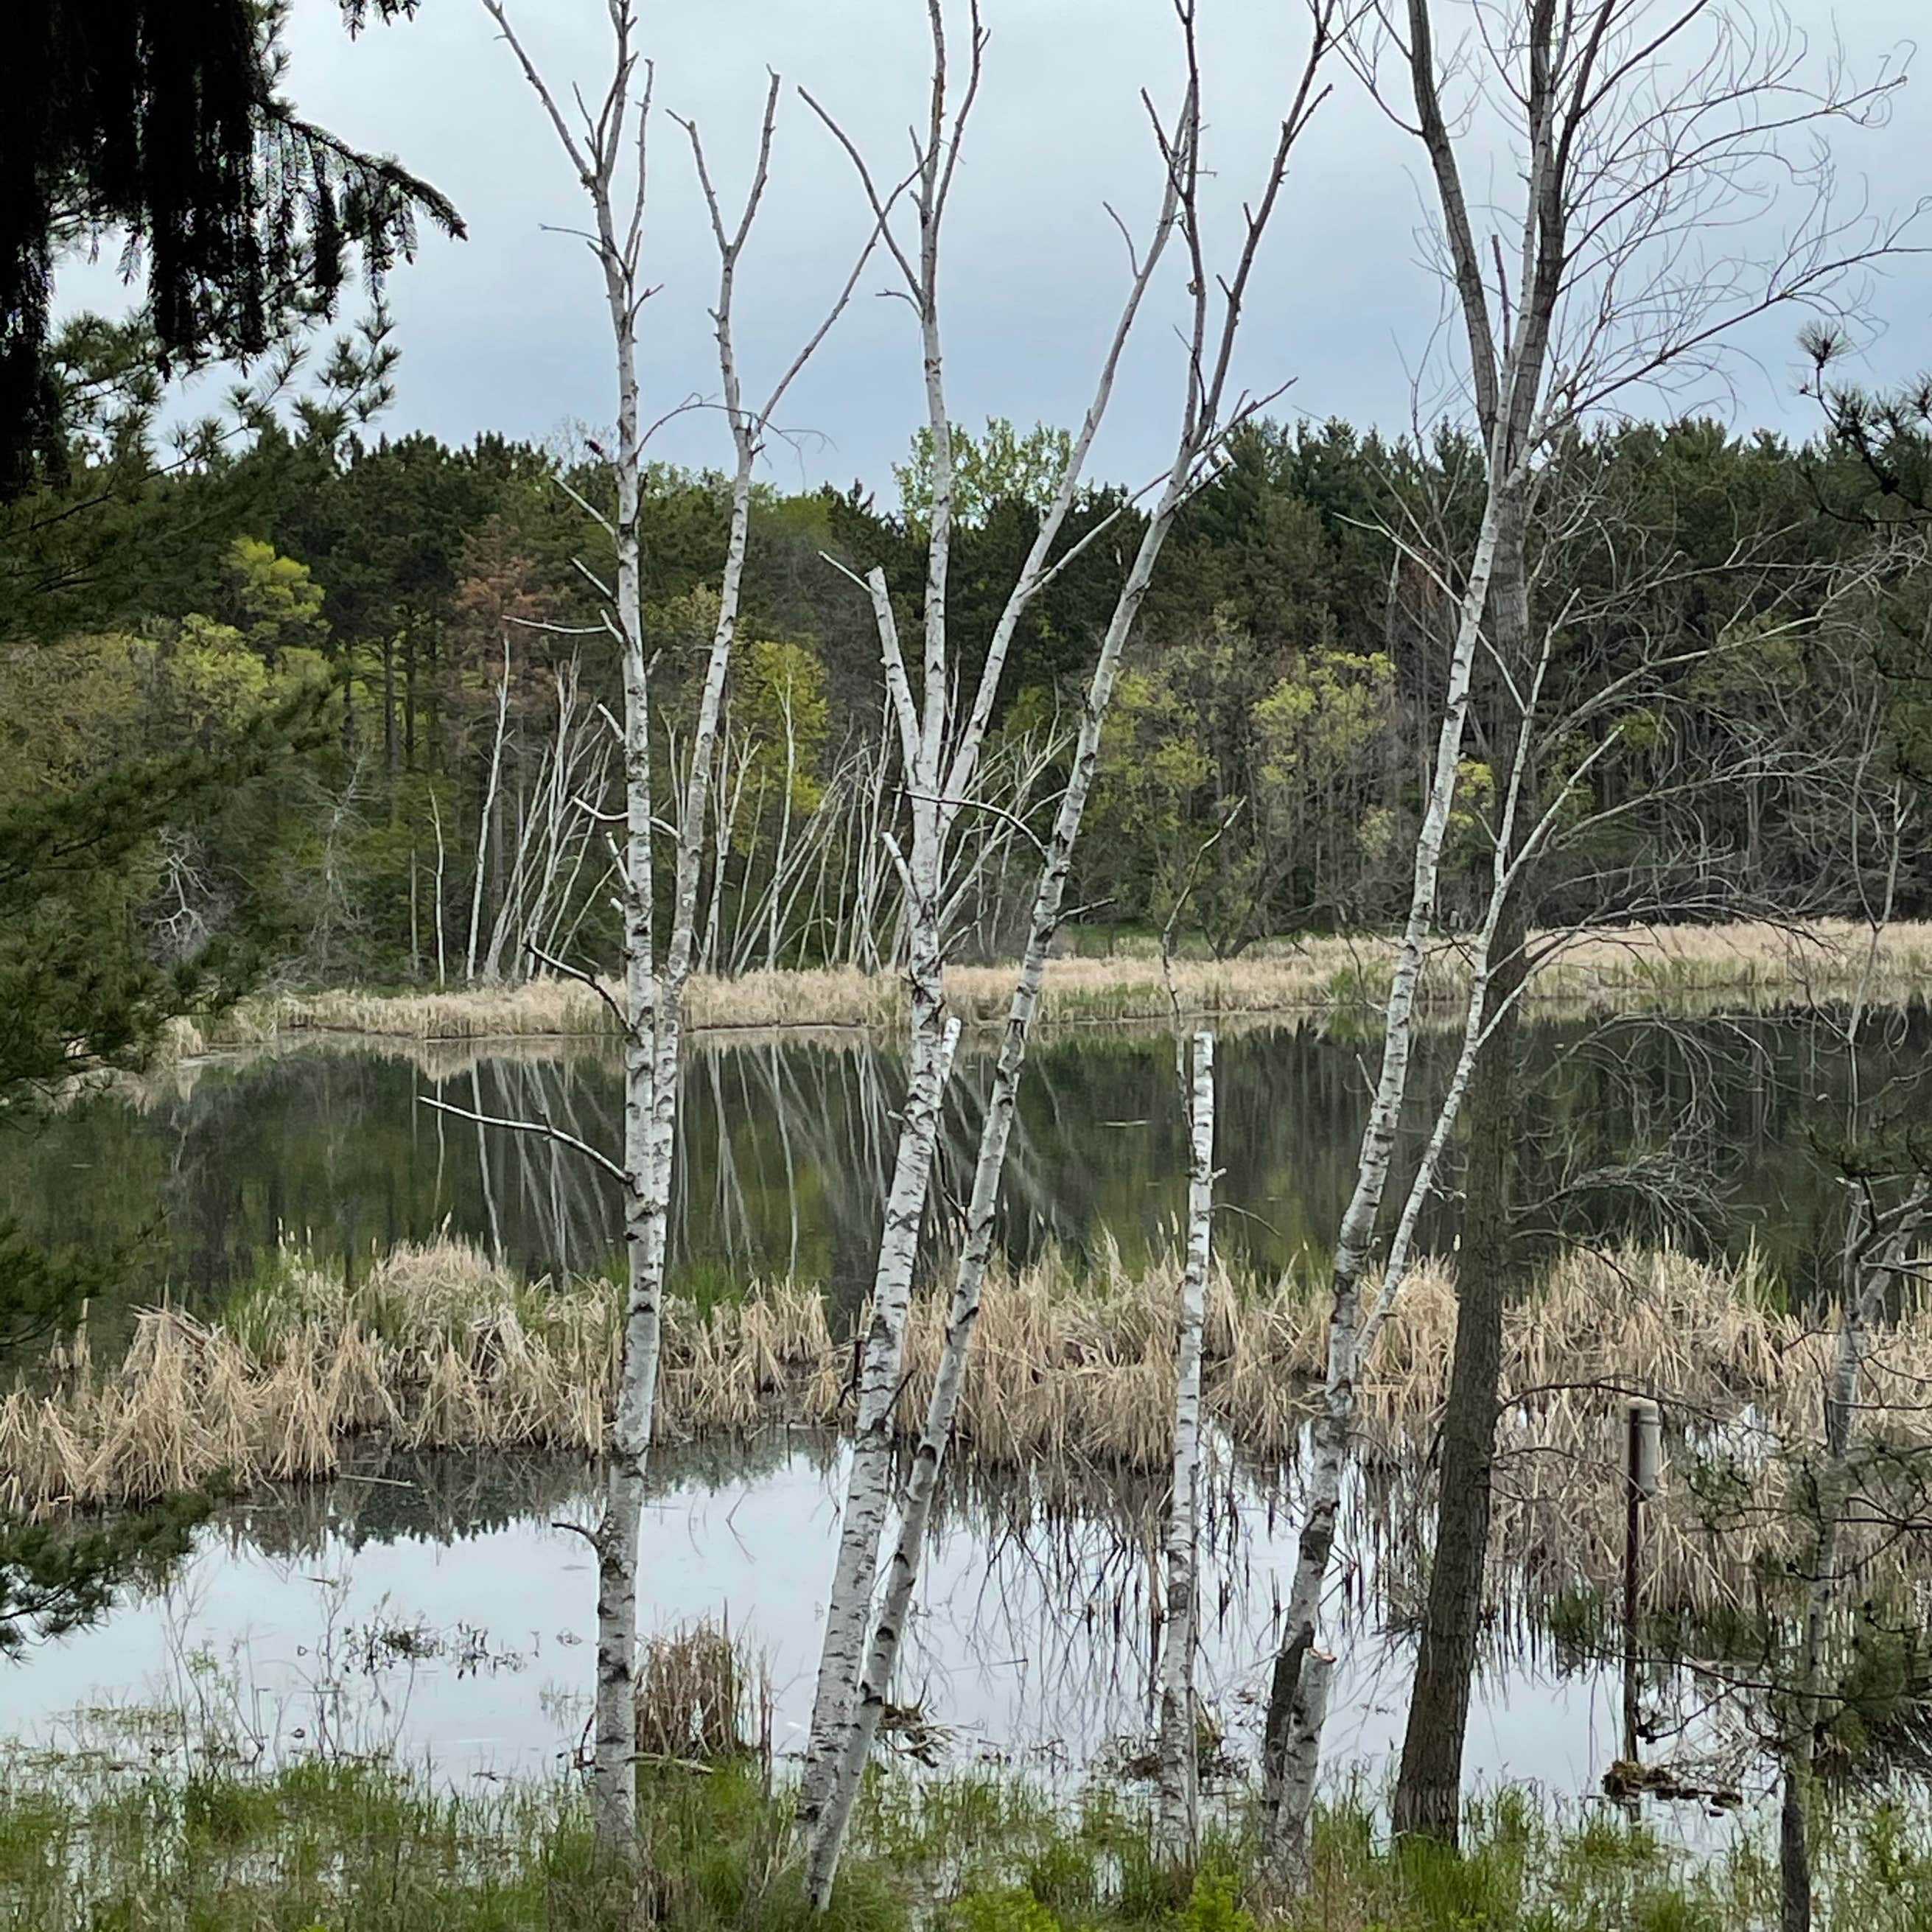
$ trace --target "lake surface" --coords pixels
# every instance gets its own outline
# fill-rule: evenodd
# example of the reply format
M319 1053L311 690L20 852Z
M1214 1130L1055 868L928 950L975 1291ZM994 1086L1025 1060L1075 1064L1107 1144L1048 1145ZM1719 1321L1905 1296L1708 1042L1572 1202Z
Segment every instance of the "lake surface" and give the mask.
M518 1044L497 1052L338 1042L185 1066L143 1090L82 1100L44 1126L0 1135L0 1207L43 1240L72 1244L110 1261L130 1299L166 1294L212 1309L286 1240L309 1244L352 1270L369 1253L447 1228L485 1244L531 1274L614 1265L619 1215L614 1186L581 1157L530 1136L486 1130L422 1105L425 1096L492 1115L544 1114L590 1140L616 1144L620 1084L614 1056L594 1045ZM1562 1237L1628 1234L1737 1252L1751 1243L1801 1294L1834 1251L1837 1187L1811 1135L1848 1076L1828 1030L1799 1015L1630 1016L1529 1026L1522 1116L1527 1224ZM684 1280L789 1274L824 1284L842 1306L854 1306L869 1281L904 1076L902 1053L866 1036L797 1034L782 1039L714 1036L694 1042L688 1060L673 1266ZM1004 1234L1014 1255L1113 1240L1130 1262L1169 1242L1184 1203L1186 1154L1172 1041L1164 1035L1095 1030L1048 1036L1031 1059L1007 1173ZM1271 1271L1324 1255L1350 1186L1378 1040L1349 1022L1244 1028L1220 1047L1220 1246L1233 1258ZM991 1040L968 1040L950 1100L936 1240L957 1210L991 1074ZM1868 1084L1922 1062L1932 1045L1932 1018L1921 1007L1888 1016L1863 1051ZM1425 1036L1408 1138L1412 1150L1424 1133L1456 1045L1438 1032ZM1454 1239L1454 1203L1438 1200L1424 1232L1438 1247Z
M594 1653L594 1573L581 1540L555 1524L594 1516L590 1480L580 1465L546 1458L392 1459L368 1476L251 1504L210 1528L172 1579L87 1633L39 1647L8 1678L8 1731L68 1748L116 1734L116 1710L183 1708L274 1759L324 1751L398 1751L456 1779L549 1771L573 1755L587 1718ZM950 1494L940 1514L902 1662L898 1696L934 1725L942 1768L996 1761L1048 1783L1076 1783L1151 1735L1150 1541L1155 1497L1142 1486L1090 1490L1083 1502L1006 1479ZM668 1632L700 1617L724 1623L770 1664L774 1745L782 1761L802 1744L836 1545L844 1450L819 1438L778 1434L728 1450L670 1449L655 1455L644 1527L646 1629ZM1472 1786L1534 1784L1564 1801L1592 1800L1618 1747L1620 1682L1615 1668L1517 1635L1493 1639L1479 1674L1468 1745ZM1276 1622L1294 1560L1292 1511L1274 1510L1245 1478L1217 1484L1204 1538L1199 1690L1235 1761L1252 1767ZM1370 1574L1354 1570L1325 1753L1329 1779L1382 1787L1399 1750L1413 1655L1409 1640L1383 1630ZM1696 1697L1654 1672L1646 1708L1682 1712ZM1673 1756L1717 1745L1692 1720Z
M482 1456L390 1460L346 1480L230 1510L168 1581L9 1672L8 1731L72 1744L113 1732L104 1708L158 1704L199 1709L272 1753L395 1748L464 1777L551 1767L575 1748L591 1679L593 1581L580 1540L554 1526L592 1513L586 1472L568 1461ZM532 1136L488 1131L422 1104L426 1096L488 1114L544 1114L586 1139L614 1142L620 1094L614 1058L596 1046L536 1044L477 1052L340 1041L186 1065L158 1081L80 1100L39 1128L0 1138L0 1212L112 1264L122 1307L164 1292L210 1311L293 1241L356 1270L374 1251L451 1228L534 1273L612 1265L619 1220L614 1191L590 1165ZM1555 1235L1670 1236L1712 1250L1754 1246L1801 1294L1831 1262L1838 1194L1812 1124L1834 1116L1851 1073L1828 1028L1792 1015L1541 1021L1528 1028L1522 1126L1528 1225ZM1047 1778L1071 1777L1150 1728L1156 1497L1125 1478L1068 1496L1042 1474L992 1482L966 1468L942 1514L898 1694L944 1728L944 1762L996 1759ZM789 1273L854 1307L869 1278L904 1072L901 1054L874 1040L832 1036L702 1040L690 1052L674 1256L685 1282ZM836 1529L842 1449L784 1434L750 1444L655 1454L644 1585L650 1628L723 1618L770 1658L777 1748L794 1746L806 1720ZM1015 1255L1115 1243L1130 1262L1170 1243L1183 1201L1186 1153L1170 1039L1097 1029L1043 1040L1029 1070L1007 1180L1004 1238ZM1377 1040L1346 1022L1232 1030L1220 1046L1220 1246L1244 1264L1270 1270L1323 1257L1351 1183ZM1618 1671L1508 1614L1489 1633L1468 1740L1472 1785L1529 1780L1566 1799L1592 1800L1619 1735ZM1222 1474L1209 1514L1200 1682L1237 1757L1252 1757L1298 1516L1282 1472ZM1325 1766L1331 1779L1384 1778L1405 1720L1412 1644L1378 1595L1370 1537L1340 1570L1347 1624ZM968 1041L949 1102L936 1246L955 1213L989 1083L990 1042ZM1708 1685L1660 1665L1646 1695L1678 1748L1741 1764L1737 1741L1711 1734ZM1923 1063L1932 1026L1918 1009L1874 1028L1858 1072L1868 1088ZM1425 1038L1408 1145L1426 1132L1455 1042ZM1438 1202L1426 1232L1438 1246L1454 1238L1454 1198ZM1680 1807L1672 1829L1723 1830Z

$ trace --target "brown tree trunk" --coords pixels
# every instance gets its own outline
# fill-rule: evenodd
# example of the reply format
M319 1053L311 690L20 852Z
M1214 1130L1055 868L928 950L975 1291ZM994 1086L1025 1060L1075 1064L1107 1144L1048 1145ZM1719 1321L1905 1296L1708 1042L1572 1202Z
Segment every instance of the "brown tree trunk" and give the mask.
M1511 1004L1479 1052L1465 1106L1468 1142L1454 1352L1442 1434L1438 1508L1429 1596L1392 1814L1394 1831L1455 1843L1460 1821L1462 1762L1481 1617L1502 1354L1503 1318L1516 1265L1510 1174L1517 1094L1517 1009ZM1514 894L1497 934L1502 957L1492 988L1495 999L1512 994L1522 974L1521 896Z
M1442 1432L1437 1523L1430 1590L1390 1821L1396 1832L1456 1843L1460 1823L1462 1765L1482 1611L1502 1357L1503 1318L1517 1266L1511 1187L1518 1100L1519 993L1526 971L1527 882L1520 878L1508 893L1496 934L1488 1011L1496 1016L1478 1052L1465 1103L1467 1142L1455 1345ZM1524 518L1519 501L1499 537L1489 609L1497 658L1519 679L1528 674L1531 652ZM1499 773L1514 766L1522 723L1505 680L1492 668L1479 688L1492 768Z
M1784 1778L1780 1818L1780 1932L1810 1932L1812 1892L1808 1811L1804 1790L1804 1772L1797 1766L1787 1764Z

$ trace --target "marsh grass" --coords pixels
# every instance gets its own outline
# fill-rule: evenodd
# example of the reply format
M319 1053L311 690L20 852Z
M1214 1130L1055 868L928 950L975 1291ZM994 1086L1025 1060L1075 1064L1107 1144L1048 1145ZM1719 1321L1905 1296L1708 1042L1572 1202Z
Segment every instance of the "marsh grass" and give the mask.
M1733 998L1746 1004L1841 997L1864 976L1871 944L1868 929L1846 921L1789 928L1752 924L1616 928L1576 935L1559 945L1538 967L1528 993L1532 1001L1563 1005ZM178 1051L261 1043L299 1031L342 1032L442 1041L608 1035L614 1028L611 1010L579 982L546 978L514 986L402 994L350 989L284 994L245 1003L180 1037ZM1372 1006L1386 997L1394 941L1319 936L1268 943L1226 962L1184 958L1174 964L1174 993L1187 1018L1216 1018ZM687 993L692 1029L883 1027L903 1020L904 976L824 968L693 980ZM1063 956L1048 963L1040 1010L1043 1024L1167 1022L1173 1011L1156 951L1150 942L1107 958ZM1892 925L1878 945L1870 996L1899 1001L1924 992L1932 981L1932 922ZM1003 1022L1012 991L1010 967L955 965L946 974L949 1004L970 1025ZM1448 1006L1467 993L1468 968L1462 946L1445 940L1427 956L1420 991L1425 1004Z
M787 1932L818 1922L842 1932L1068 1932L1138 1927L1170 1932L1246 1932L1260 1924L1302 1932L1754 1932L1775 1903L1774 1847L1752 1828L1700 1854L1606 1807L1552 1807L1530 1792L1508 1790L1472 1805L1460 1856L1425 1846L1390 1848L1364 1795L1346 1795L1318 1817L1312 1890L1275 1916L1252 1899L1245 1800L1235 1796L1216 1812L1197 1880L1177 1883L1154 1866L1142 1804L1106 1786L1055 1799L998 1768L921 1778L883 1771L868 1778L830 1918L810 1921L790 1845L788 1794L741 1763L703 1772L646 1764L638 1777L646 1875L637 1882L598 1862L581 1789L562 1780L452 1788L426 1772L388 1762L308 1760L249 1772L130 1753L61 1757L14 1754L0 1788L0 1917L20 1932L614 1932L651 1924L674 1932ZM1817 1854L1820 1932L1919 1932L1932 1892L1932 1846L1924 1821L1882 1800L1826 1807Z
M221 1474L246 1486L331 1476L358 1440L407 1453L462 1449L601 1454L615 1367L619 1301L608 1281L524 1282L467 1244L446 1239L393 1250L354 1283L292 1255L212 1325L168 1307L143 1310L120 1362L98 1363L83 1334L0 1404L0 1505L38 1514L144 1502ZM1787 1567L1804 1531L1804 1450L1820 1442L1834 1314L1792 1311L1752 1263L1720 1268L1667 1250L1567 1256L1509 1312L1495 1547L1514 1603L1539 1610L1616 1580L1622 1556L1622 1433L1624 1397L1640 1391L1664 1404L1672 1438L1664 1496L1651 1514L1647 1588L1659 1610L1744 1606L1756 1598L1756 1579ZM990 1283L964 1391L958 1455L982 1468L1157 1472L1168 1460L1176 1275L1166 1266L1132 1274L1106 1253L1082 1270L1053 1256ZM780 1422L833 1431L849 1419L850 1349L817 1290L783 1281L667 1303L659 1400L659 1438L744 1438ZM1435 1263L1413 1275L1360 1384L1363 1454L1358 1530L1395 1606L1420 1586L1432 1502L1430 1442L1444 1400L1456 1318L1452 1278ZM1210 1282L1204 1348L1204 1400L1224 1446L1270 1486L1292 1484L1324 1346L1320 1298L1296 1278L1266 1286L1219 1271ZM1853 1558L1876 1580L1907 1578L1927 1556L1923 1534L1892 1534L1882 1482L1913 1487L1932 1444L1932 1308L1915 1298L1876 1341L1869 1371L1864 1434L1884 1450L1869 1475L1874 1508ZM921 1414L943 1343L944 1298L919 1296L909 1324L904 1418Z
M769 1770L772 1760L773 1696L768 1665L733 1638L728 1629L704 1618L680 1628L652 1635L645 1646L637 1684L638 1750L642 1756L688 1766L709 1766L748 1761Z

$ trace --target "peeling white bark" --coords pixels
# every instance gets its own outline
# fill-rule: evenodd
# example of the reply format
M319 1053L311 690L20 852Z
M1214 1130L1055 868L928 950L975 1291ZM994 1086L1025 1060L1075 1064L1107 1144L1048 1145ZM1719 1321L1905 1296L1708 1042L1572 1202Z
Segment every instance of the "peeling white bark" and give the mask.
M598 1564L597 1684L592 1718L592 1811L598 1840L608 1853L635 1856L637 1593L640 1516L658 1371L663 1291L678 1108L684 996L694 955L698 899L720 710L738 617L754 466L766 428L788 388L844 309L878 235L869 237L844 289L760 409L746 405L732 334L736 273L767 183L780 82L771 76L752 181L736 227L727 230L695 126L685 124L719 254L719 294L713 311L724 412L734 446L729 529L719 598L674 835L671 921L661 952L655 926L652 718L641 614L639 519L644 466L636 353L640 315L651 291L640 273L650 104L648 68L638 90L635 0L610 0L612 76L595 115L582 103L582 129L574 130L510 24L503 0L482 0L538 97L590 203L595 230L590 239L603 278L618 390L614 521L585 503L612 537L618 564L608 622L622 656L625 838L621 856L624 1120L620 1170L628 1276L600 1520L592 1537Z
M1186 494L1208 431L1198 429L1187 440L1146 529L1104 638L1089 688L1072 766L1040 873L1022 961L1004 1032L979 1145L964 1245L951 1295L945 1337L887 1568L883 1603L873 1622L862 1682L808 1846L808 1886L816 1910L828 1905L851 1810L887 1698L918 1575L942 1462L956 1418L993 1245L994 1217L1018 1094L1051 941L1058 928L1071 861L1097 764L1102 727L1117 682L1121 652L1144 601L1156 562Z
M881 1240L861 1378L860 1432L850 1469L796 1818L801 1838L816 1850L850 1732L872 1610L889 1490L892 1412L902 1385L904 1327L951 1046L944 1028L943 976L949 910L957 904L950 835L971 792L1005 661L1022 617L1053 574L1048 561L1076 496L1085 460L1106 407L1121 352L1172 229L1176 190L1171 183L1155 238L1136 272L1088 412L1023 567L995 625L970 711L962 722L955 716L946 644L950 560L955 519L955 470L940 320L938 267L943 221L965 117L977 87L982 41L976 16L964 106L949 121L947 51L942 14L936 2L930 8L934 60L927 127L914 180L919 245L910 252L886 237L919 318L932 460L920 691L914 694L884 571L874 567L864 578L878 634L889 714L896 722L910 808L910 854L890 847L902 883L910 1000L910 1082ZM860 163L860 176L882 227L890 211Z
M957 1018L946 1020L936 1052L916 1034L915 1061L886 1208L860 1371L852 1457L799 1805L801 1829L814 1823L830 1788L836 1747L849 1721L871 1618L880 1538L890 1503L894 1408L899 1393L910 1292L944 1096L961 1029Z
M1204 1030L1195 1035L1190 1106L1190 1151L1187 1246L1178 1314L1175 1405L1172 1481L1166 1536L1166 1598L1159 1666L1160 1700L1156 1850L1165 1862L1178 1868L1191 1868L1198 1850L1198 1726L1193 1666L1198 1631L1198 1491L1201 1460L1202 1351L1211 1242L1215 1101L1213 1034Z
M1333 0L1318 0L1311 54L1262 190L1245 210L1245 235L1238 265L1227 277L1211 276L1204 259L1198 216L1200 103L1192 8L1180 10L1190 83L1174 130L1160 131L1167 180L1160 223L1144 260L1136 259L1133 287L1076 452L1082 458L1110 388L1120 345L1169 235L1183 236L1190 258L1192 323L1185 368L1185 399L1171 466L1144 527L1097 653L1070 772L1042 855L1022 956L984 1117L966 1225L935 1380L914 1456L857 1696L837 1746L827 1790L806 1827L808 1891L816 1909L828 1906L850 1817L890 1688L919 1571L940 1470L957 1410L992 1246L994 1217L1021 1076L1048 952L1061 916L1073 852L1097 765L1101 731L1119 673L1121 656L1175 518L1227 425L1220 414L1245 294L1258 248L1276 202L1292 148L1319 100L1313 82L1330 39L1336 10ZM989 659L980 694L946 772L946 794L919 784L924 800L950 818L970 781L1000 666ZM890 607L877 572L870 584L886 652L890 698L910 736L910 695L894 682ZM1024 608L1058 566L1025 571L1012 596ZM892 243L922 316L931 285ZM944 53L938 0L933 0L936 100L944 94ZM926 165L935 168L942 119L936 107ZM1063 515L1076 473L1070 466L1055 501ZM937 375L936 337L927 334L928 378ZM959 122L939 180L950 180ZM1210 328L1210 302L1222 304L1219 326ZM944 187L921 207L943 208ZM975 15L975 82L980 38Z

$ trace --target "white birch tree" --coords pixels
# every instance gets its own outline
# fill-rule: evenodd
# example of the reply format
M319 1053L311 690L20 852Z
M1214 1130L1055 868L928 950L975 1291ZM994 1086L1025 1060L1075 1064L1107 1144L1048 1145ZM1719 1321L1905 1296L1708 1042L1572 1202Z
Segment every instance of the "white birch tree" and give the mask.
M1162 1859L1175 1868L1190 1868L1197 1856L1199 1834L1198 1724L1193 1665L1198 1636L1198 1497L1202 1454L1202 1358L1211 1246L1215 1118L1214 1036L1204 1030L1194 1036L1188 1102L1190 1154L1186 1256L1178 1312L1175 1403L1171 1484L1165 1540L1165 1601L1158 1667L1160 1688L1159 1789L1155 1842Z
M774 74L766 96L751 180L736 224L726 220L696 126L683 122L719 259L714 324L723 412L734 442L728 528L716 619L698 706L676 804L669 924L662 932L656 910L653 728L642 607L639 521L649 428L644 422L637 363L640 318L653 290L644 274L643 242L652 104L650 68L641 58L635 0L608 0L613 44L608 82L590 100L573 86L568 116L509 18L506 0L481 0L532 89L588 202L590 227L578 232L598 265L609 325L618 406L612 468L615 514L578 500L612 542L615 581L598 580L622 667L622 838L618 854L623 927L622 992L614 999L594 973L563 957L538 952L542 964L584 981L610 1003L623 1040L623 1145L614 1157L542 1118L484 1123L545 1134L595 1159L620 1183L628 1275L615 1400L606 1446L603 1506L590 1539L598 1568L598 1638L592 1774L595 1820L600 1845L616 1856L634 1856L638 1574L644 1475L654 1412L678 1106L685 992L693 962L713 759L739 609L755 467L771 420L794 381L845 307L873 244L869 236L842 290L760 406L745 400L734 334L734 304L740 263L768 183L781 86Z
M815 1907L827 1906L854 1803L886 1700L920 1570L940 1471L957 1410L993 1244L994 1221L1018 1092L1049 949L1062 917L1072 861L1098 761L1100 736L1125 648L1174 520L1228 431L1259 405L1244 400L1228 405L1233 353L1254 262L1276 205L1293 147L1324 96L1317 80L1342 8L1337 0L1315 0L1310 50L1260 191L1245 209L1237 263L1219 280L1209 271L1200 212L1200 83L1192 0L1176 5L1186 49L1187 80L1182 106L1171 128L1155 119L1166 182L1160 225L1181 241L1190 278L1183 404L1172 460L1148 515L1096 656L1069 776L1042 858L1020 966L1001 1040L977 1151L962 1251L952 1288L941 1355L900 1510L879 1607L861 1606L863 1660L848 1714L824 1730L834 1755L806 1820L808 1888ZM933 416L934 500L950 488L943 412ZM991 715L992 688L986 685L975 701L965 740L975 752ZM891 608L876 574L872 584L883 638L889 634ZM1137 290L1150 278L1154 245L1134 265ZM947 768L941 804L957 796L957 758ZM1097 419L1092 412L1073 446L1082 456ZM1103 404L1121 336L1117 335L1098 401ZM928 334L928 382L936 379L937 336ZM1039 552L1025 575L1052 568ZM896 653L886 648L889 680Z
M1486 472L1482 514L1462 582L1432 776L1416 841L1410 902L1386 1007L1383 1055L1332 1265L1326 1375L1312 1430L1307 1494L1269 1700L1264 1762L1264 1863L1276 1888L1304 1886L1330 1658L1318 1630L1367 1347L1402 1282L1413 1228L1481 1044L1498 1016L1483 1011L1496 962L1490 956L1504 904L1541 835L1508 857L1530 722L1524 719L1457 1071L1384 1264L1382 1294L1365 1330L1363 1300L1410 1072L1417 981L1429 936L1478 652L1495 653L1504 682L1521 674L1498 651L1498 632L1528 632L1523 559L1539 464L1573 430L1637 388L1665 392L1714 368L1736 328L1786 304L1828 305L1850 266L1895 245L1896 234L1834 218L1828 168L1802 164L1789 146L1795 130L1879 112L1890 88L1808 90L1789 39L1757 36L1724 0L1510 0L1498 8L1466 0L1470 44L1438 58L1436 22L1457 0L1376 0L1370 20L1346 42L1348 56L1387 113L1422 141L1430 166ZM1458 147L1500 134L1515 158L1522 189L1509 250L1496 233L1484 250ZM1720 202L1769 199L1792 171L1810 189L1808 211L1785 242L1726 254L1713 234ZM1444 104L1445 76L1486 72L1473 103ZM1392 48L1406 87L1402 100L1382 90L1379 61Z
M1114 389L1120 360L1174 229L1179 188L1170 175L1150 241L1130 259L1130 284L1082 426L1073 438L1024 562L997 619L976 685L963 713L955 702L956 674L949 659L947 612L950 551L956 518L953 430L946 392L940 278L942 230L971 110L980 92L987 40L976 0L972 0L964 79L955 76L943 0L927 0L932 62L926 124L910 188L914 236L902 242L866 160L829 112L812 103L851 160L918 320L932 460L918 690L915 691L884 571L874 566L862 579L878 628L890 715L896 732L910 823L909 851L887 843L903 889L910 1011L908 1094L866 1321L853 1447L798 1810L800 1828L809 1838L821 1814L857 1687L890 1496L893 1412L902 1382L905 1328L938 1120L951 1060L943 982L950 911L960 896L952 838L961 812L974 802L980 760L1006 661L1023 616L1042 590L1097 531L1054 556Z

